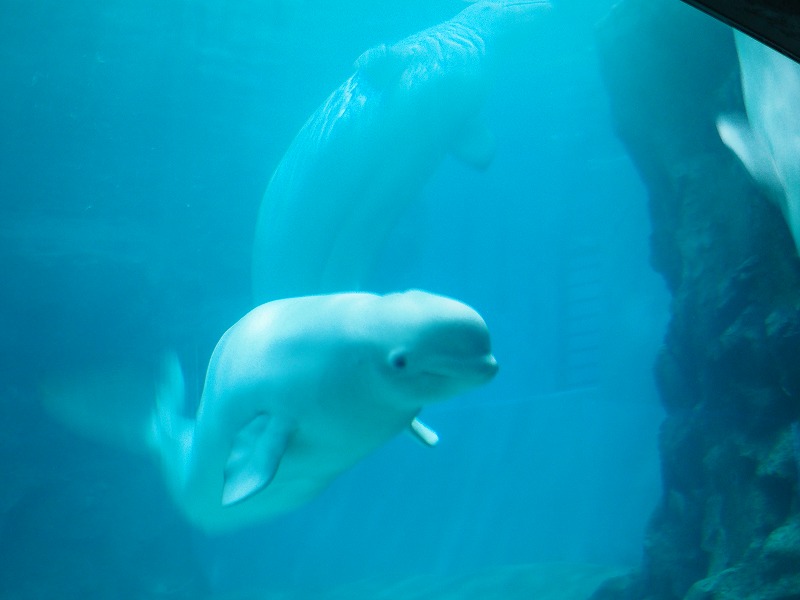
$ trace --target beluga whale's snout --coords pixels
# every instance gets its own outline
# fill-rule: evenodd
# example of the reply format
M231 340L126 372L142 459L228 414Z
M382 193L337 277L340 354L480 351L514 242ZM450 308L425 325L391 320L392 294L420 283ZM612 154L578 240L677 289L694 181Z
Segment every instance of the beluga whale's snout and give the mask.
M492 379L496 374L499 368L497 361L493 355L490 353L484 355L466 358L460 357L455 357L451 360L443 360L438 362L434 362L428 367L427 372L433 375L444 377L457 377L473 381L477 384Z

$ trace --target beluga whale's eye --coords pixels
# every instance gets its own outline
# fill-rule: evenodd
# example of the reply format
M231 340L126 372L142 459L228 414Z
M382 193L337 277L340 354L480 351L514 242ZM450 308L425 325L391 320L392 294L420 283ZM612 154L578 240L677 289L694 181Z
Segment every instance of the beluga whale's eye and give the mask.
M389 359L389 364L394 368L398 370L403 370L407 367L408 363L408 358L406 350L395 350L390 354Z

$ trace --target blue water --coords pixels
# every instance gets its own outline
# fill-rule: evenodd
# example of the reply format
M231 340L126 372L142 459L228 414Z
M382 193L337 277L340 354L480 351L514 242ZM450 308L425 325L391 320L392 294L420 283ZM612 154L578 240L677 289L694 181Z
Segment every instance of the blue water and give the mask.
M63 590L70 597L187 597L204 590L323 588L369 577L464 573L496 565L559 561L630 565L639 561L644 526L659 494L656 436L661 415L650 371L667 319L667 292L648 264L647 194L612 131L592 45L592 26L612 2L566 1L546 30L501 68L484 114L497 137L498 155L488 172L477 173L447 158L393 234L366 289L381 292L416 287L458 298L476 308L488 322L501 372L489 386L425 411L424 418L442 436L441 446L430 451L401 436L340 478L320 498L296 512L238 534L208 539L186 525L171 503L149 458L85 438L49 416L39 405L40 388L54 380L121 365L150 369L166 349L176 348L186 369L189 395L199 397L205 364L220 334L250 308L250 250L258 205L271 173L307 116L350 73L352 62L363 50L440 22L464 8L459 0L387 2L300 0L45 1L5 0L0 7L0 257L4 274L0 302L0 404L3 408L0 552L12 567L1 578L3 595L21 589Z

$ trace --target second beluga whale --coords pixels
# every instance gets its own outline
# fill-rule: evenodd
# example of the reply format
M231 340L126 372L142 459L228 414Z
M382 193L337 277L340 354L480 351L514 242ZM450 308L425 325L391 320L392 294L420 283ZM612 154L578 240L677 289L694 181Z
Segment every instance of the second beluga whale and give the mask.
M742 92L746 115L722 114L717 121L718 130L723 141L737 156L768 197L781 209L794 239L796 250L800 253L800 64L745 34L734 30L735 41L740 67Z
M531 33L532 25L549 9L549 2L537 0L483 0L470 5L451 19L390 45L381 45L364 52L355 64L355 73L337 88L305 123L274 172L263 199L258 218L253 251L253 291L256 304L280 298L357 290L391 229L447 152L475 167L486 168L494 154L494 140L479 115L489 86L494 65L513 41Z
M160 392L149 442L161 460L165 477L176 502L193 524L210 533L229 530L291 510L315 497L332 479L397 434L408 428L425 444L436 444L436 435L415 418L424 405L447 398L491 380L497 370L486 325L476 311L457 301L418 290L381 296L364 293L324 295L276 300L253 309L223 335L211 356L201 401L195 419L183 416L184 389L179 365L175 362Z

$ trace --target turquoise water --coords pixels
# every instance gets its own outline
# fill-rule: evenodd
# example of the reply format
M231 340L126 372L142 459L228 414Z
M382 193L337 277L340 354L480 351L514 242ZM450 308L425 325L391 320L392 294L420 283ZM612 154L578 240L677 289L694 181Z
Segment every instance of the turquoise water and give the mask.
M175 348L185 369L188 397L198 399L209 354L223 332L250 308L250 255L258 206L269 178L292 139L311 113L350 73L354 59L378 42L393 41L448 18L464 7L464 2L261 1L37 2L6 0L0 7L0 190L0 256L5 274L0 314L4 422L0 447L5 479L0 498L4 597L192 597L254 589L268 592L341 586L369 578L451 577L506 566L550 561L630 566L639 561L643 529L659 493L656 434L661 415L650 369L666 323L667 293L647 262L649 229L644 188L612 132L593 51L592 26L611 2L565 2L542 29L499 67L483 113L497 140L497 156L487 172L473 171L447 156L393 232L364 288L378 293L417 287L460 299L480 311L490 329L501 373L488 385L422 413L443 439L433 451L400 436L335 481L321 497L293 513L231 535L209 538L190 528L172 505L153 460L141 453L83 436L42 408L40 399L66 382L106 381L93 389L116 389L106 436L117 439L116 424L146 412L150 374L165 351Z

